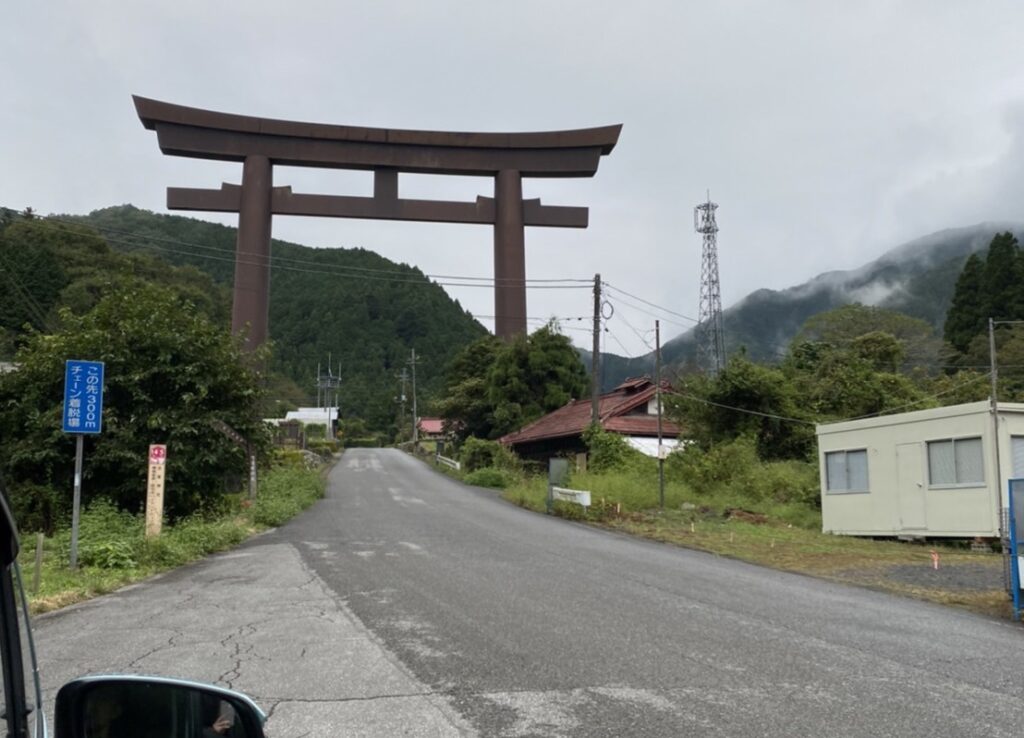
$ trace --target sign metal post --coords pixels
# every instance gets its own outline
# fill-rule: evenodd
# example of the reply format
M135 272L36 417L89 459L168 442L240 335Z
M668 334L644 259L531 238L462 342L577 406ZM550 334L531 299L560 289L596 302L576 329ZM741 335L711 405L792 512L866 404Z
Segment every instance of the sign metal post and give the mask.
M62 432L76 435L76 445L70 558L70 569L78 569L78 548L84 445L84 435L98 435L102 429L103 390L104 384L104 362L70 360L66 360L63 410L62 415Z
M569 470L568 460L563 458L549 458L549 464L547 506L548 515L552 513L554 502L554 488L564 486L567 482Z

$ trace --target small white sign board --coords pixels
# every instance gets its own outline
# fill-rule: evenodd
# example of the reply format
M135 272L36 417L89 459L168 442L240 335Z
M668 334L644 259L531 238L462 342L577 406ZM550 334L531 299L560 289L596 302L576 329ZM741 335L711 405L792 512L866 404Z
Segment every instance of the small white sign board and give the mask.
M557 487L552 487L552 496L554 500L558 500L575 503L579 504L584 507L589 507L591 504L591 492Z

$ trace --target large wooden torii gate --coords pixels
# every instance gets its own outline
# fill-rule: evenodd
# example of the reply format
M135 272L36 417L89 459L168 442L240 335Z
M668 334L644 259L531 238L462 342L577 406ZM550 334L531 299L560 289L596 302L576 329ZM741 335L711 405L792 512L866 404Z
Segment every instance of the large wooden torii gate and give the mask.
M232 329L237 332L247 327L250 348L263 343L268 335L271 223L273 214L486 224L494 227L495 333L505 339L526 331L524 226L587 227L588 208L541 205L540 199L522 200L523 177L591 177L596 173L601 156L613 151L622 125L566 131L519 133L465 133L371 128L266 119L187 107L135 96L135 108L145 128L156 131L161 152L168 155L243 162L242 185L223 184L219 190L168 187L167 206L172 209L239 213L233 300ZM374 171L374 197L297 194L288 187L273 187L273 165L364 170ZM494 177L494 198L478 196L475 203L398 198L398 174L402 172Z

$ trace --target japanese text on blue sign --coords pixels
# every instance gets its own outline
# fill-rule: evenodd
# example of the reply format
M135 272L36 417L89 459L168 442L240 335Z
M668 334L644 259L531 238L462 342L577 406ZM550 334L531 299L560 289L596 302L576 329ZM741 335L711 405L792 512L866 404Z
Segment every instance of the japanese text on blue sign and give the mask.
M102 419L104 365L100 362L67 360L66 364L65 385L62 428L65 433L96 434L101 433Z

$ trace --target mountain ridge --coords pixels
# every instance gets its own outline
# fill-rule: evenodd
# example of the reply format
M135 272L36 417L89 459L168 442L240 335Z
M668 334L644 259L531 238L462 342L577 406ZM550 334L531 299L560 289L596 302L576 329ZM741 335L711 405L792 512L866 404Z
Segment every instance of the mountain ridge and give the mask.
M805 321L816 314L855 302L902 312L924 320L940 332L951 300L955 282L969 254L985 250L996 233L1010 231L1020 239L1024 236L1024 223L996 221L940 230L897 245L870 262L852 269L825 271L799 284L779 290L764 288L753 291L722 312L727 353L731 354L742 348L750 358L759 361L774 361L780 358ZM611 388L627 377L653 373L654 353L628 358L602 352L602 387ZM690 329L665 342L662 347L663 362L676 368L694 364L696 353L695 329ZM580 351L586 364L591 362L590 352Z

